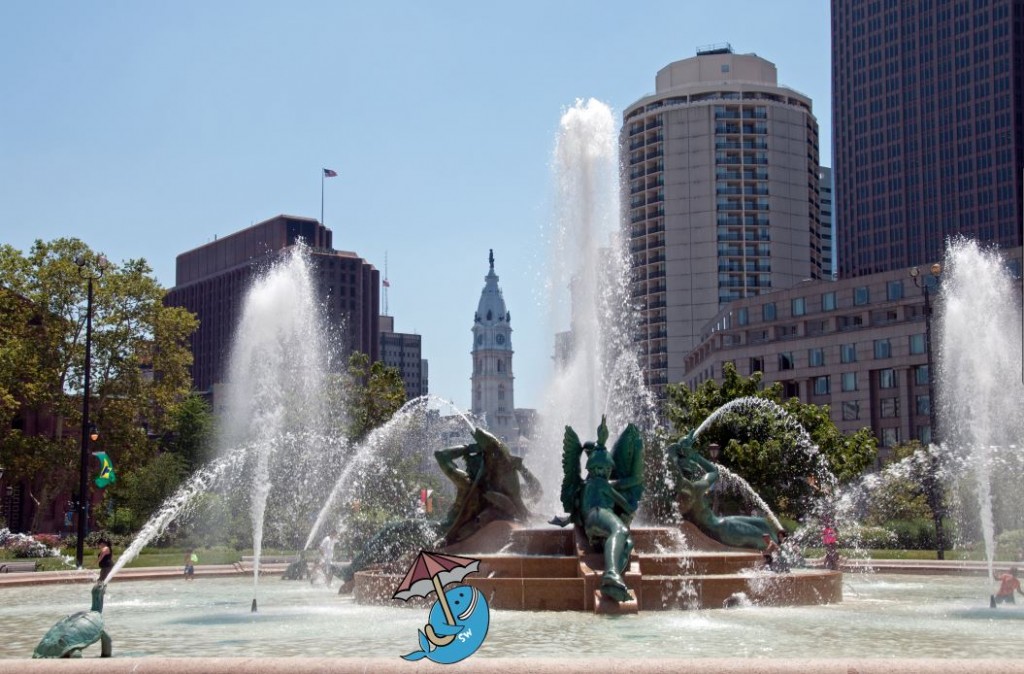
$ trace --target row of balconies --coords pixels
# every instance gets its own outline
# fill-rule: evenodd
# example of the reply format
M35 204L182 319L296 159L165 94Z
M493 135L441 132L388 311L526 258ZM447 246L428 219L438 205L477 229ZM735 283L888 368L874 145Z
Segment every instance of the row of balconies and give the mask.
M771 241L769 233L749 232L751 231L742 232L727 231L729 232L717 232L717 242L749 241L753 242L766 241Z
M716 157L715 163L718 165L732 165L736 164L749 165L766 165L769 163L767 157L758 157L747 155L733 155L729 155Z
M715 146L715 150L730 149L763 150L768 150L767 138L758 137L752 140L747 140L741 141L716 139Z
M738 124L729 122L722 124L716 124L715 130L716 134L738 135L742 134L763 135L767 135L767 124L761 123L748 123Z
M760 204L752 202L726 201L716 203L716 211L770 211L769 204Z
M745 181L768 180L768 171L763 169L757 170L747 170L741 171L731 170L723 168L718 168L715 174L716 180L741 180Z
M735 195L758 196L769 196L768 186L760 184L748 185L741 187L725 184L716 184L716 195Z
M718 269L719 272L771 272L771 267L770 262L766 260L758 260L752 262L750 261L743 263L735 261L719 262Z

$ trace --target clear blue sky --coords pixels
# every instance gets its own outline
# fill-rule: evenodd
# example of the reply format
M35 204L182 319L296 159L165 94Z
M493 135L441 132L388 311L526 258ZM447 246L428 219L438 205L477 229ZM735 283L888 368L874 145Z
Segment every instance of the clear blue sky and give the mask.
M472 319L493 247L501 286L513 318L517 407L537 406L551 361L551 331L538 287L547 254L539 240L553 218L551 156L560 114L578 98L598 98L617 114L654 88L655 72L673 61L693 56L698 46L729 42L738 53L754 52L778 64L779 82L811 96L821 130L821 162L831 165L829 12L827 0L741 1L723 5L682 0L628 3L599 1L437 2L88 2L58 0L0 4L0 240L25 251L35 238L79 237L115 261L145 257L162 285L173 286L175 255L280 213L320 217L321 166L340 172L326 183L325 222L334 232L334 247L354 251L381 269L388 258L390 312L399 331L421 333L433 392L468 408Z

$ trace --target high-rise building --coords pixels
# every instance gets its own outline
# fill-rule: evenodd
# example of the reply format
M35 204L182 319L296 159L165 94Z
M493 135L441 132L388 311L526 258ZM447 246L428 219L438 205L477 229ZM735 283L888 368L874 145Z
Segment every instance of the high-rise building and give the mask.
M407 401L428 394L427 361L422 358L422 337L417 334L394 332L394 317L383 315L379 317L380 325L380 351L381 361L387 365L397 369L403 379Z
M832 44L835 198L838 245L839 274L841 278L916 266L943 257L946 238L959 234L1008 247L1021 245L1022 191L1020 167L1024 161L1022 94L1024 87L1024 0L945 1L898 2L894 0L832 0Z
M498 284L499 277L495 274L493 250L489 256L489 269L474 318L472 355L473 365L471 381L472 413L484 418L488 430L514 448L518 442L520 435L514 404L513 352L511 334L510 315Z
M332 231L314 219L284 215L280 215L181 254L176 259L176 285L166 294L165 303L172 306L181 306L196 314L200 322L198 330L191 336L193 386L200 391L212 391L213 384L223 382L234 332L240 318L244 296L254 275L264 266L302 240L308 245L329 327L340 333L345 351L363 351L374 361L379 360L379 302L380 274L374 267L354 253L332 249Z
M837 270L836 261L835 238L835 221L833 215L833 193L832 170L827 167L819 167L819 207L821 227L820 233L821 243L822 270L823 278L830 279L835 279Z
M818 182L818 128L809 97L778 84L775 64L753 54L736 54L728 46L699 50L696 57L673 62L656 74L656 91L626 108L619 142L625 169L623 202L628 208L626 225L632 257L632 295L642 307L640 340L645 376L653 391L662 395L666 384L683 378L685 356L699 343L701 328L728 302L822 276Z

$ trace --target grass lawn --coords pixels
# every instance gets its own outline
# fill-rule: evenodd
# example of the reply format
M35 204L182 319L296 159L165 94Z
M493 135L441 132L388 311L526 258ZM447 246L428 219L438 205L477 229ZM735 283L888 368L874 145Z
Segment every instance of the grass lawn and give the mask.
M170 566L184 566L185 549L173 548L149 548L143 550L137 557L126 565L128 568ZM199 560L198 564L231 564L241 561L242 552L232 549L216 548L208 550L200 549L196 550ZM61 560L54 558L38 559L38 570L44 571L59 570L69 568ZM96 550L86 550L84 559L85 567L89 569L98 569ZM0 560L15 559L10 553L0 550ZM74 548L67 548L61 552L73 559L76 552ZM117 561L120 551L115 548L114 553L115 562Z

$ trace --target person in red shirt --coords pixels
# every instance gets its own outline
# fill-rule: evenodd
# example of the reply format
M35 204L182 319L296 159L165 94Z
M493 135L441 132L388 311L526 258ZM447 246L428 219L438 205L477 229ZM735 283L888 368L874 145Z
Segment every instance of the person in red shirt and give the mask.
M998 592L990 597L990 606L994 608L1001 603L1006 603L1015 604L1015 599L1014 591L1024 596L1024 591L1022 591L1021 584L1017 577L1017 567L1011 567L1008 573L1003 573L996 579L1000 584Z

